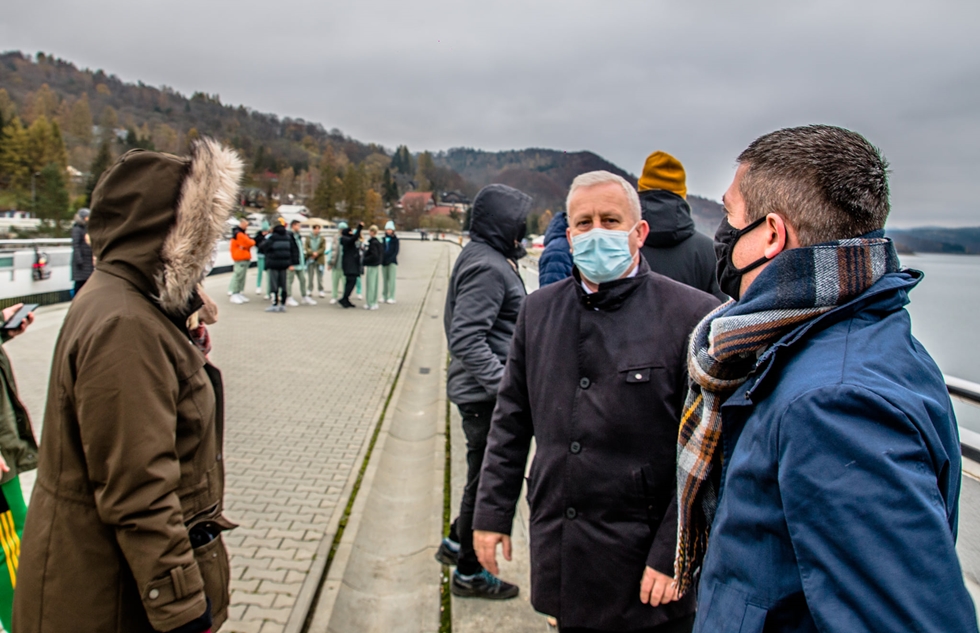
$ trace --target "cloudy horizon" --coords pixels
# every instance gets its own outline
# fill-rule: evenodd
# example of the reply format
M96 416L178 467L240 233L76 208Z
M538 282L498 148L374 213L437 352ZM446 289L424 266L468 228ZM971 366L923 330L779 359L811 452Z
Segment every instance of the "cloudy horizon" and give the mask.
M0 29L0 49L51 53L82 68L101 69L126 81L169 86L187 95L197 91L221 95L222 102L322 124L362 141L434 151L464 146L491 151L534 147L593 152L636 174L648 152L668 150L687 166L689 191L719 201L734 172L734 158L755 137L781 127L825 122L857 130L882 150L891 164L892 226L980 226L980 181L980 41L975 35L980 5L966 2L895 3L826 1L798 4L747 1L737 5L626 0L614 4L582 0L484 3L478 6L444 0L419 0L413 3L361 2L353 6L331 6L306 0L291 0L274 6L246 0L231 4L181 0L149 6L112 0L94 0L85 4L39 0L7 8Z

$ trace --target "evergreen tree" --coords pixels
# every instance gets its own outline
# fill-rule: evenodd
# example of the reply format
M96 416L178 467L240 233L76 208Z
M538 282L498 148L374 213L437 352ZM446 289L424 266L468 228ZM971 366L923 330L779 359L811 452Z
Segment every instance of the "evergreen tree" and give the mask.
M418 159L418 166L415 179L418 184L417 190L422 191L433 191L433 177L436 169L430 153L427 151L421 154Z
M58 164L49 162L40 172L36 179L36 202L33 210L36 216L57 229L61 229L61 223L67 220L70 212L69 207L69 196L66 186L64 172Z
M110 165L112 161L112 157L109 142L105 139L100 145L98 152L90 167L90 174L86 186L86 191L85 195L87 207L91 204L91 195L101 176Z
M391 162L391 168L396 170L399 173L411 176L415 173L413 160L407 146L402 145L397 148Z
M333 166L328 163L322 166L320 170L320 178L309 206L315 216L326 219L332 219L337 213L337 204L340 200L337 173Z
M399 198L397 184L392 180L391 176L390 169L386 168L383 173L381 185L382 200L386 204L393 204L397 202Z

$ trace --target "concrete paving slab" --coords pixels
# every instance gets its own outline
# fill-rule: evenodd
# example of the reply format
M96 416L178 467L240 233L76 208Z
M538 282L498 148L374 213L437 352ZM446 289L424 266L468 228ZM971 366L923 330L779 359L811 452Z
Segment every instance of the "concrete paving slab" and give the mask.
M331 566L309 628L310 633L361 631L438 631L439 621L439 568L429 564L439 538L442 491L433 475L444 461L444 438L440 433L445 407L443 370L446 354L440 321L423 318L419 321L408 355L382 426L356 501L341 542L341 549ZM439 311L444 301L444 283L434 284L422 312ZM443 279L448 275L448 261L442 261L436 278Z

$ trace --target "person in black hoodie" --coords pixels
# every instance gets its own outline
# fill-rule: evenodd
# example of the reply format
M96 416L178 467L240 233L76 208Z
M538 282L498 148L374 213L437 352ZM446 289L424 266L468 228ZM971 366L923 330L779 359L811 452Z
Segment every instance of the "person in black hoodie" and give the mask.
M450 280L444 314L444 326L451 358L447 380L447 397L458 407L467 444L467 480L454 528L440 546L435 558L444 564L457 565L451 580L451 590L454 595L492 599L509 599L519 594L519 588L496 577L481 565L473 548L473 515L490 425L509 349L526 291L516 263L526 253L521 243L526 231L526 220L533 199L520 191L500 184L483 187L474 200L470 234L471 239L458 256Z
M260 251L265 255L265 266L269 274L270 293L273 298L273 305L266 309L267 312L285 312L287 270L299 265L299 248L294 239L287 233L284 220L280 219L271 233L263 242L260 247Z
M361 259L358 244L364 224L359 222L357 228L353 232L348 228L343 229L340 240L342 251L341 263L345 278L345 287L344 294L339 303L345 308L356 307L349 299L354 289L361 272Z
M655 151L647 158L638 185L643 220L650 226L649 234L641 250L652 271L713 295L721 301L727 301L728 297L721 291L716 278L716 260L712 238L696 231L687 200L686 175L681 162L667 152Z

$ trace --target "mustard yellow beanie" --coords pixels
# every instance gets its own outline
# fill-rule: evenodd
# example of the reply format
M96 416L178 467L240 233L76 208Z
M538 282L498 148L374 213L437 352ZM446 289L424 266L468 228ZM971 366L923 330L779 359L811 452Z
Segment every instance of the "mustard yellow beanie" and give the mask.
M676 194L686 199L687 190L686 185L686 175L683 165L674 156L662 151L655 151L646 158L642 175L638 183L638 192L656 189L666 190Z

